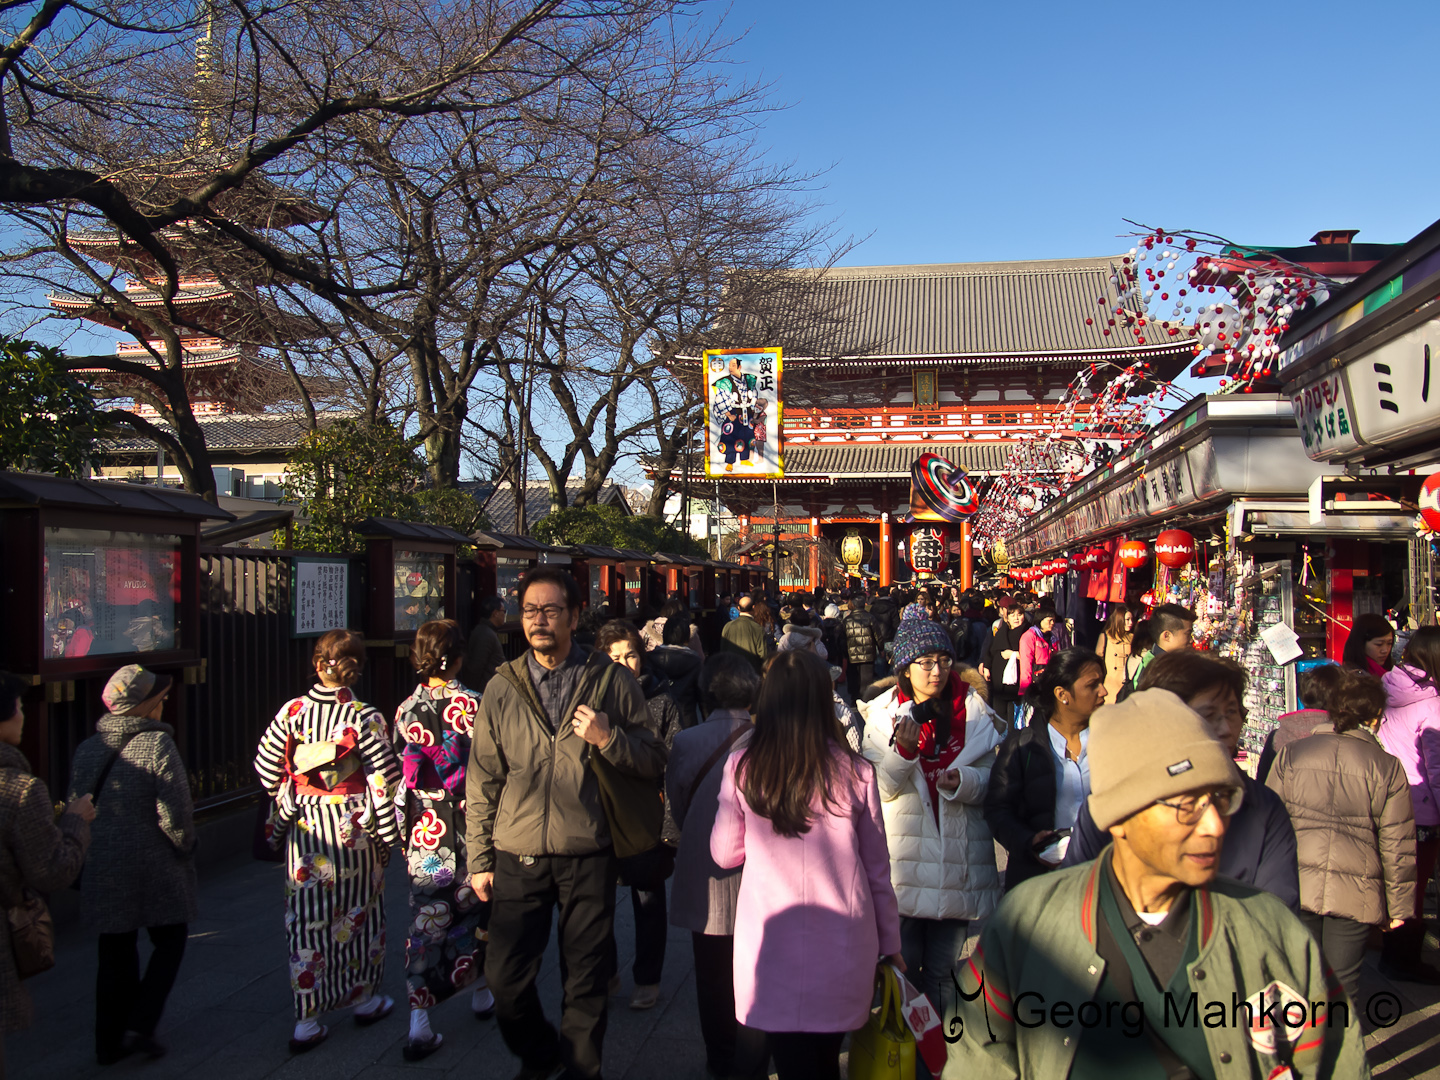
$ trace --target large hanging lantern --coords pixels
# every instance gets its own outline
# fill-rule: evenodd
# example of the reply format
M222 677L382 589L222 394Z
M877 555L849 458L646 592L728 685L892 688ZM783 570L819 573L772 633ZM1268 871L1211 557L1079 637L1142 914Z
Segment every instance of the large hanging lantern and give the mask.
M1084 555L1084 565L1087 570L1098 570L1104 567L1106 560L1106 553L1104 549L1099 547L1095 547L1087 550Z
M1430 530L1440 532L1440 471L1428 477L1424 482L1421 489L1418 503L1420 515Z
M909 565L919 578L930 578L940 573L948 562L948 542L945 530L938 525L927 523L915 526L911 531L907 547Z
M841 542L839 551L841 560L850 576L858 574L860 565L865 561L865 551L869 543L864 537L860 535L858 529L848 529Z
M1184 530L1173 529L1161 532L1155 541L1155 550L1158 561L1165 566L1175 570L1190 564L1195 555L1195 542L1193 536Z
M1149 557L1147 545L1143 541L1135 540L1128 540L1119 546L1117 555L1124 567L1130 570L1141 568L1147 563Z

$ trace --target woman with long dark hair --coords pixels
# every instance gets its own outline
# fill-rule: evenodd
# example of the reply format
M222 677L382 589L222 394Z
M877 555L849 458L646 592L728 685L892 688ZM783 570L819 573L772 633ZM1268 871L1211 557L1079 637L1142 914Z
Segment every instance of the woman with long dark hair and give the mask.
M994 836L1007 851L1006 889L1057 867L1065 855L1065 841L1089 792L1089 769L1086 747L1091 714L1106 700L1104 663L1088 649L1072 648L1055 653L1030 685L1028 696L1036 712L1034 721L1006 738L999 749L984 801L984 812Z
M1133 609L1124 604L1116 604L1110 612L1100 636L1098 653L1105 666L1104 686L1109 700L1114 700L1126 682L1127 662L1131 655L1135 619Z
M874 766L850 750L834 714L828 665L809 652L791 651L775 656L758 694L754 733L744 750L732 754L725 766L711 842L711 854L719 868L745 867L737 902L734 953L736 1017L743 1025L769 1032L771 1053L781 1080L838 1078L838 1053L846 1033L862 1026L869 1015L877 960L887 956L903 970L899 921ZM737 1072L747 1074L763 1063L737 1064Z
M1017 705L1021 695L1019 686L1021 641L1027 631L1026 614L1018 602L1002 615L1001 624L992 636L984 660L984 665L989 674L991 706L1006 724L1014 724Z
M1381 680L1387 696L1386 712L1377 734L1380 742L1404 767L1410 790L1416 828L1416 906L1413 919L1407 914L1404 925L1385 934L1382 968L1389 975L1409 981L1440 983L1440 970L1421 961L1424 933L1423 898L1440 853L1440 627L1428 626L1417 629L1406 645L1401 662Z
M1393 666L1391 655L1395 640L1395 629L1382 614L1366 613L1355 618L1343 649L1342 662L1345 666L1381 679Z
M402 1053L407 1061L419 1061L439 1049L444 1037L430 1028L429 1009L472 983L471 1009L480 1020L493 1016L495 1004L484 978L484 949L480 933L488 924L489 904L481 901L469 884L464 812L465 774L480 697L457 680L466 659L465 641L457 623L449 619L425 622L418 630L409 657L421 684L398 708L395 718L395 741L402 768L407 867L410 884L410 924L406 942L407 989L410 1008L410 1033Z
M327 1011L353 1006L356 1023L366 1027L393 1012L394 1000L378 991L383 975L385 947L384 872L390 846L399 840L396 806L402 771L389 743L385 716L353 694L366 658L364 638L352 630L332 630L318 639L312 656L318 684L283 706L262 736L254 765L262 785L275 804L265 832L272 847L284 846L286 857L286 927L296 1024L289 1046L294 1054L312 1050L326 1039L329 1030L318 1019Z

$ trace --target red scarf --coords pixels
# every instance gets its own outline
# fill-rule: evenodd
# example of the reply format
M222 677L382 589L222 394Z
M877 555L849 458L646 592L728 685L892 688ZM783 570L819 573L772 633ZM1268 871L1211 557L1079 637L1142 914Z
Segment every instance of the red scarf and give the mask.
M949 742L936 753L936 733L933 719L920 724L920 733L915 752L908 752L896 744L896 751L908 760L919 758L923 776L930 793L933 813L938 827L940 794L937 782L964 749L967 721L966 698L970 688L957 671L951 671L949 687L952 707L952 718ZM902 705L910 701L901 688L897 686L897 700Z

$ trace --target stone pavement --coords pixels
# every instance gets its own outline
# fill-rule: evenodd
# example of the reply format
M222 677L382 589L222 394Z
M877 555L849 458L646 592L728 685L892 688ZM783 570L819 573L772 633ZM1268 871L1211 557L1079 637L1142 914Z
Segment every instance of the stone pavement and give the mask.
M293 1022L282 926L281 866L253 862L246 857L218 867L201 876L200 919L193 925L184 965L159 1034L171 1053L156 1063L132 1059L102 1070L92 1057L95 936L74 925L60 931L57 967L29 983L36 1002L36 1027L6 1039L6 1058L12 1080L35 1077L224 1080L294 1077L309 1080L423 1080L445 1076L466 1080L510 1080L519 1065L502 1044L493 1021L476 1022L468 1010L468 994L461 994L432 1011L433 1026L447 1036L444 1048L421 1063L407 1064L400 1054L408 1027L401 976L403 935L392 931L408 910L401 860L391 864L386 907L392 923L386 988L398 1001L394 1016L370 1028L358 1029L344 1013L330 1016L331 1036L323 1048L293 1059L286 1046ZM688 933L671 929L659 1006L639 1014L628 1009L634 925L627 890L621 890L617 912L617 933L624 984L622 996L613 999L605 1048L606 1077L616 1080L704 1080L704 1056L695 1006L694 976ZM1374 1075L1385 1080L1440 1076L1440 990L1386 981L1375 969L1373 952L1363 973L1362 998L1392 993L1404 1013L1393 1027L1371 1031L1367 1038ZM558 962L553 943L541 973L540 991L553 1020L560 1000ZM1377 1010L1392 1002L1375 996Z

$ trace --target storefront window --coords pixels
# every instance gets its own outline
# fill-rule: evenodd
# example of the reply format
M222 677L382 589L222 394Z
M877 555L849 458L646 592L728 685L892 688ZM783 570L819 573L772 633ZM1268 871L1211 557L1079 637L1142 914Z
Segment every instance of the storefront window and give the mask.
M518 589L519 580L529 568L528 561L502 558L497 558L497 585L499 593L504 602L507 620L518 620L520 616L519 608Z
M445 575L445 556L441 554L403 550L396 550L394 564L394 628L396 632L413 631L425 622L444 617Z
M597 612L608 599L603 586L602 579L605 570L598 566L592 566L589 571L590 577L589 606L592 613Z
M701 580L701 571L697 570L687 570L689 605L692 610L699 610L701 606L702 585Z
M44 581L45 657L64 658L170 650L181 646L176 614L180 599L179 536L52 527L45 530Z

